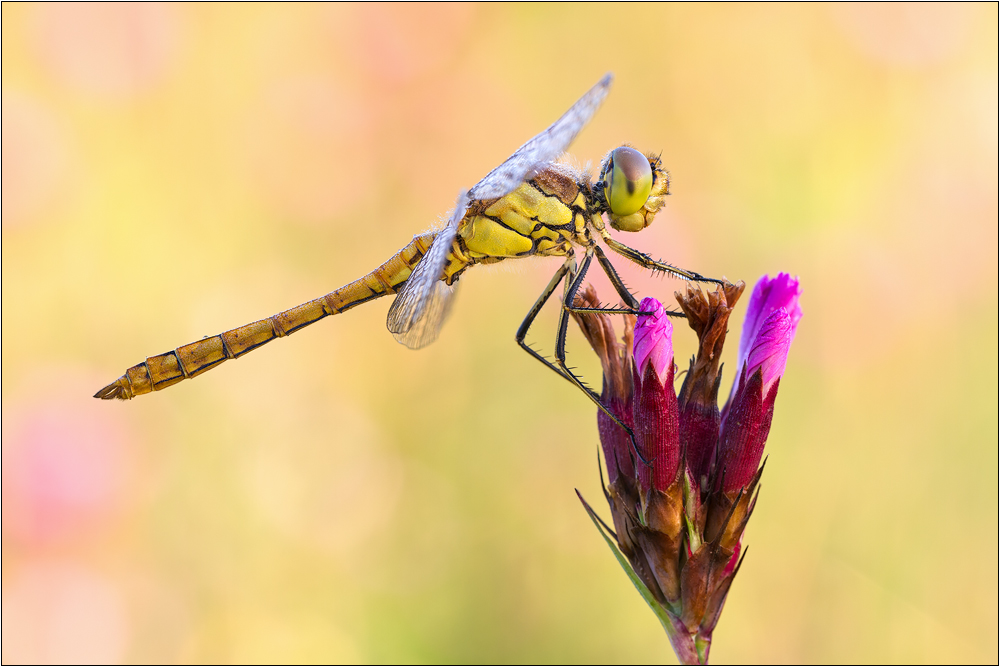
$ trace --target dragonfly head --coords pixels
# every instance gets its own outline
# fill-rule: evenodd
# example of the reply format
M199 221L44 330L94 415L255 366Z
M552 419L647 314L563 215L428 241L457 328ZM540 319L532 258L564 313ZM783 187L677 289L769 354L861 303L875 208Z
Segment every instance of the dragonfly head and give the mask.
M626 145L613 150L605 157L601 167L601 177L597 187L606 204L611 226L618 231L640 231L649 225L658 211L664 205L664 197L668 194L669 180L667 172L661 168L659 156L645 155Z

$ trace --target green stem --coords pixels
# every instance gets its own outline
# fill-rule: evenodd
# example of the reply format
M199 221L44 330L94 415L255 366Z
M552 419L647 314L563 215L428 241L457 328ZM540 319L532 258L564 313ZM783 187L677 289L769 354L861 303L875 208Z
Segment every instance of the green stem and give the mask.
M695 638L695 645L699 658L700 664L707 665L708 663L709 653L711 645L711 635L705 636L699 633Z
M711 643L711 634L705 635L699 633L691 634L678 618L669 614L670 624L663 624L671 644L680 663L686 665L707 665Z

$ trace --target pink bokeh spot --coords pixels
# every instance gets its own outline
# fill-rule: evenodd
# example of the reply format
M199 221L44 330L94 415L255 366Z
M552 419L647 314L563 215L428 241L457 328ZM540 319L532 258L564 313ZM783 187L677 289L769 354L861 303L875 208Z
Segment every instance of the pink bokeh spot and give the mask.
M380 192L378 188L376 161L379 155L370 148L373 140L371 112L357 95L332 77L317 75L303 75L277 80L262 92L262 98L247 111L246 136L253 179L259 187L261 197L281 216L296 222L326 227L333 218L357 207L369 211L378 209Z
M4 536L11 536L25 543L37 545L82 537L111 523L124 506L131 465L122 430L112 416L87 410L71 401L61 402L57 400L50 405L30 406L19 412L5 410L4 421L2 487Z
M352 63L366 74L391 85L406 84L442 66L459 53L464 43L470 39L470 29L476 9L474 5L462 3L428 3L394 4L366 3L357 5L336 4L330 6L330 23L334 37Z
M857 49L873 60L887 65L901 67L925 67L954 56L967 42L968 36L975 24L975 10L968 3L841 3L829 7L837 24Z
M81 91L104 98L126 98L152 88L163 80L173 64L180 49L180 33L177 6L163 3L57 3L38 6L38 47L44 60L59 80Z
M119 587L107 577L71 562L47 562L43 561L5 573L3 589L3 657L5 663L115 664L124 661L130 632L126 601Z
M2 224L4 229L10 229L37 219L47 212L65 196L68 177L68 153L65 134L53 109L40 101L26 95L4 90L2 97Z

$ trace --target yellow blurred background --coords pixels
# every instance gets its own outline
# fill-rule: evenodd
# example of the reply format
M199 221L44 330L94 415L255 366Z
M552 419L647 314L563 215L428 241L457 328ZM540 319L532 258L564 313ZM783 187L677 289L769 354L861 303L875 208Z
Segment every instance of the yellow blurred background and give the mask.
M372 269L447 211L457 195L557 117L607 70L617 76L609 99L573 146L571 159L583 166L623 142L662 153L674 193L653 227L624 241L685 268L749 282L781 270L801 276L804 313L777 403L762 494L745 539L750 548L715 635L715 662L995 662L998 658L998 88L997 5L614 5L2 5L3 237L3 662L660 662L674 659L665 636L580 507L574 487L602 511L594 408L583 395L516 348L513 333L559 260L514 262L465 274L452 318L436 345L411 353L385 330L386 299L316 325L197 379L126 404L95 401L92 393L144 358L318 297ZM625 280L640 293L671 301L677 280L649 277L618 259ZM599 365L578 331L570 331L568 354L589 380L600 384ZM529 340L551 351L557 309L550 303ZM675 335L678 362L685 368L695 337L680 324ZM731 334L725 361L733 367L737 337ZM613 292L591 272L603 297Z

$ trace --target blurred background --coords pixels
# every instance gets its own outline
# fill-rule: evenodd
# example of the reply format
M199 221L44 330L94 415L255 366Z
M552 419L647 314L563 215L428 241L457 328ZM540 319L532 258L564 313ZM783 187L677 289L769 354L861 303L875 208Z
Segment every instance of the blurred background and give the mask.
M92 393L144 358L315 298L367 272L445 215L457 195L557 117L608 70L617 76L609 99L572 148L571 162L585 166L624 141L661 154L672 176L672 195L653 227L624 241L685 268L753 284L762 274L788 271L802 278L804 314L778 398L762 495L745 537L750 550L715 634L714 662L995 662L998 657L998 54L996 5L614 6L3 4L2 29L3 662L661 662L675 659L665 636L583 511L573 488L601 508L594 409L584 396L517 348L513 334L559 260L514 262L467 272L450 321L436 345L411 353L385 330L386 299L325 321L199 378L125 404L95 401ZM639 293L671 301L681 282L647 276L618 259L625 280ZM574 329L567 352L591 383L601 383L597 358ZM551 351L557 309L549 304L529 340ZM678 325L675 341L681 367L694 350L694 334ZM613 292L592 272L599 292L610 301ZM731 369L737 348L732 335L725 359Z

